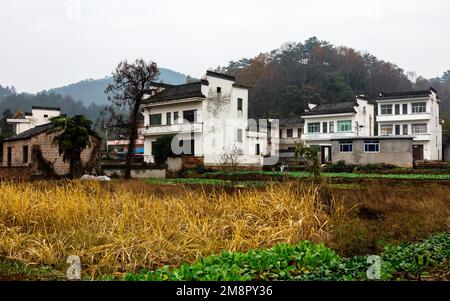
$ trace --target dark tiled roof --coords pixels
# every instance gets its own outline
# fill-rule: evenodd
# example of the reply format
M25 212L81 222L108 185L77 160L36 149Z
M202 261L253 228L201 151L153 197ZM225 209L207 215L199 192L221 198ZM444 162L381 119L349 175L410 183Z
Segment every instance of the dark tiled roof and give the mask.
M28 139L36 135L40 134L49 130L52 126L51 122L43 125L37 126L21 133L8 138L5 138L4 141L12 141L19 140Z
M246 89L250 89L251 87L240 84L235 83L234 85L233 83L233 87L241 88Z
M301 125L305 124L304 123L304 119L300 118L289 118L285 119L279 119L279 125L282 127L293 127Z
M235 81L235 77L234 76L222 73L215 72L213 71L207 71L206 75L208 76L215 77L228 80Z
M304 116L318 115L329 114L350 113L356 113L354 107L358 105L356 101L351 101L349 102L324 103L318 105L311 110L302 114Z
M436 92L436 90L430 87L428 90L409 91L393 92L380 92L379 95L378 100L401 99L412 98L421 98L430 96L431 92L437 93Z
M201 99L206 97L202 94L201 87L203 85L208 85L208 81L204 80L197 82L180 85L175 85L168 88L144 100L143 99L143 104L161 102L180 99L200 97Z
M37 106L32 106L32 109L50 110L56 111L60 111L60 108L58 107L53 107Z

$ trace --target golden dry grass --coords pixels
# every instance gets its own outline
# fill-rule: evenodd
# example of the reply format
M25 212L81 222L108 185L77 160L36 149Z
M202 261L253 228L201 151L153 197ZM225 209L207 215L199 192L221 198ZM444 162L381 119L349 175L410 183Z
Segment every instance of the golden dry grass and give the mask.
M0 256L16 259L29 263L47 264L63 268L68 255L76 254L82 258L84 275L92 277L107 273L122 272L134 272L142 268L155 268L167 264L175 265L185 262L192 262L199 257L226 250L238 251L271 246L278 242L294 243L303 239L319 240L327 236L331 225L330 220L339 219L343 211L331 201L323 202L317 187L301 185L270 185L265 189L248 189L231 193L220 191L207 191L185 187L172 192L152 191L152 187L134 183L102 183L94 182L69 181L65 182L20 183L0 182Z

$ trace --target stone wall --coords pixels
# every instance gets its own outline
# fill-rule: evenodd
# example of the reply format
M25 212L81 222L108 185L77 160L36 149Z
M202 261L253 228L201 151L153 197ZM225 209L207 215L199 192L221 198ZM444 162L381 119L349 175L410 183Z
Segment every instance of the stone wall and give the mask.
M7 163L8 148L12 147L12 158L11 167L30 167L33 175L42 175L38 168L38 162L33 161L32 156L32 152L33 146L39 146L41 152L44 159L52 164L54 172L58 175L68 175L70 167L69 162L64 162L63 157L59 155L58 146L52 144L52 140L58 133L46 134L48 133L42 133L30 138L21 140L4 141L3 146L3 166L7 168L8 162ZM82 151L81 156L82 164L85 165L91 158L93 152L93 148L99 140L101 138L91 137L91 146ZM23 147L28 145L28 161L24 163L24 154Z
M134 178L166 178L166 170L164 169L146 169L140 168L138 169L132 169L131 172L131 177ZM103 174L110 177L118 177L123 178L125 175L125 169L121 167L114 168L110 167L103 169Z
M0 180L29 180L31 176L31 169L28 167L0 167Z

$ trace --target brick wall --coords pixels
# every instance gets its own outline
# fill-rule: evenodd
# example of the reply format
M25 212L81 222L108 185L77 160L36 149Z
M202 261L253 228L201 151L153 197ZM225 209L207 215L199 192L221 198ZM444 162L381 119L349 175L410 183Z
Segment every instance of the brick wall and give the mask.
M0 167L0 180L8 180L12 179L16 180L18 179L23 180L27 180L30 178L31 174L31 169L28 167Z
M31 154L33 145L39 145L44 158L53 164L53 168L58 175L68 175L70 166L68 162L63 162L63 158L59 155L58 146L54 145L51 143L53 139L58 133L46 134L48 133L42 133L28 139L12 141L4 141L3 150L3 166L6 167L8 163L7 160L8 148L12 147L12 167L30 167L33 174L39 175L39 171L36 170L36 162L32 162L32 158ZM94 140L99 138L91 137L92 146L87 148L81 153L81 157L83 165L91 159L92 149ZM23 147L28 145L28 162L24 162L24 154Z

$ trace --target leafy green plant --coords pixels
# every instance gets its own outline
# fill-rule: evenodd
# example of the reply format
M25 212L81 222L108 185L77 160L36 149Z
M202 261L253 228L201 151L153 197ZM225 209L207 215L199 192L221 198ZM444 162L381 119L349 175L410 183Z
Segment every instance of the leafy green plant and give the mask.
M297 144L296 146L295 153L295 157L297 161L301 161L302 159L306 159L312 162L312 173L314 177L320 177L320 163L318 153L318 149L315 147L308 147L301 144Z
M196 280L207 281L223 281L274 280L367 280L366 272L370 265L367 261L367 256L357 256L350 258L342 258L333 251L321 244L315 244L309 241L302 241L295 245L278 244L269 249L252 250L246 253L225 251L219 254L203 258L193 264L185 264L175 269L166 266L155 271L144 271L138 274L126 274L124 280L134 281L138 280L157 281L163 280L188 281ZM411 278L418 279L423 275L428 267L438 265L450 256L450 233L445 233L432 236L427 239L414 244L404 244L397 246L386 246L381 255L381 279L386 280Z

